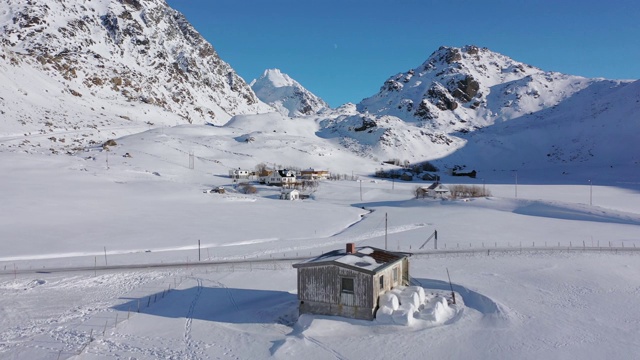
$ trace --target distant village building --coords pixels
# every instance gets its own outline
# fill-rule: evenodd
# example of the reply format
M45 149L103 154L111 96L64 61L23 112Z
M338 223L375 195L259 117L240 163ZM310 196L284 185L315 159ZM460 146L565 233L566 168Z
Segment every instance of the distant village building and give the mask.
M434 182L433 184L427 187L422 187L418 188L416 192L416 196L424 198L424 197L443 198L449 193L449 189L444 185L439 182Z
M360 319L373 320L378 303L379 296L397 286L405 286L409 284L409 253L392 252L372 247L361 247L356 249L355 244L349 243L344 250L336 250L322 255L293 265L297 269L299 309L300 314L308 313L312 314L331 315Z
M302 170L300 172L300 177L305 180L324 180L328 179L330 174L329 171L325 170L318 170L311 168L310 169Z
M300 198L300 194L298 190L294 189L283 189L280 196L280 199L285 200L299 200Z
M413 176L412 174L408 172L405 172L401 174L399 178L404 181L411 181L413 180Z
M289 170L277 170L272 172L264 178L264 182L268 185L272 185L286 187L293 187L296 183L296 176L295 171Z
M250 176L251 172L248 170L243 170L241 168L229 170L229 176L234 180L232 181L236 183L241 181L239 180L248 180Z
M266 184L268 178L270 177L273 172L272 170L264 169L258 173L257 174L259 183L264 184Z

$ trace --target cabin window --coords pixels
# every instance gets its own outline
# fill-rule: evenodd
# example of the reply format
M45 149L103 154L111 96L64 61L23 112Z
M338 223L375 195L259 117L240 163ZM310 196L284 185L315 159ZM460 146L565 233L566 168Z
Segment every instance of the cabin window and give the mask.
M384 277L382 274L379 278L379 281L380 289L384 289Z
M396 283L398 282L398 267L394 267L396 268L393 268L393 282Z
M352 278L343 277L342 279L341 277L341 292L344 293L348 293L353 294L354 292L354 279Z

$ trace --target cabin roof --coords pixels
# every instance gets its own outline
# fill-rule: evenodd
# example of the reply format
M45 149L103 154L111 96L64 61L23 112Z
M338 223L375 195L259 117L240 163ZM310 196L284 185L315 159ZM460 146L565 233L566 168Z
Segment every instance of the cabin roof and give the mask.
M385 250L372 247L358 247L354 253L347 253L345 249L331 251L314 258L311 258L293 265L294 268L307 267L326 265L333 265L345 267L364 272L373 274L382 270L388 266L393 264L411 255L410 253L392 252Z

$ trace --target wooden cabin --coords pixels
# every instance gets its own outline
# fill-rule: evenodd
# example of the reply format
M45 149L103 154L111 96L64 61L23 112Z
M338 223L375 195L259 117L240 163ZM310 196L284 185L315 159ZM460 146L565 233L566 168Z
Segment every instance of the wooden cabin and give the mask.
M392 252L372 247L360 247L356 249L355 244L349 243L344 250L336 250L322 255L293 265L297 270L299 309L300 314L306 313L324 315L332 315L360 319L373 320L377 309L379 296L397 286L409 284L409 253Z

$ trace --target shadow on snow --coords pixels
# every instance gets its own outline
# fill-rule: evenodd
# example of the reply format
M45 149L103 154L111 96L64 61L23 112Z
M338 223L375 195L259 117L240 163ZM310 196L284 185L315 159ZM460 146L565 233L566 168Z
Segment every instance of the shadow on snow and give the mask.
M293 324L297 319L298 303L297 296L288 292L279 291L196 286L191 288L166 291L153 294L138 298L120 298L127 301L113 307L114 310L126 312L139 312L144 314L170 318L187 318L210 321L239 324L255 323L270 324L277 323L287 325Z

